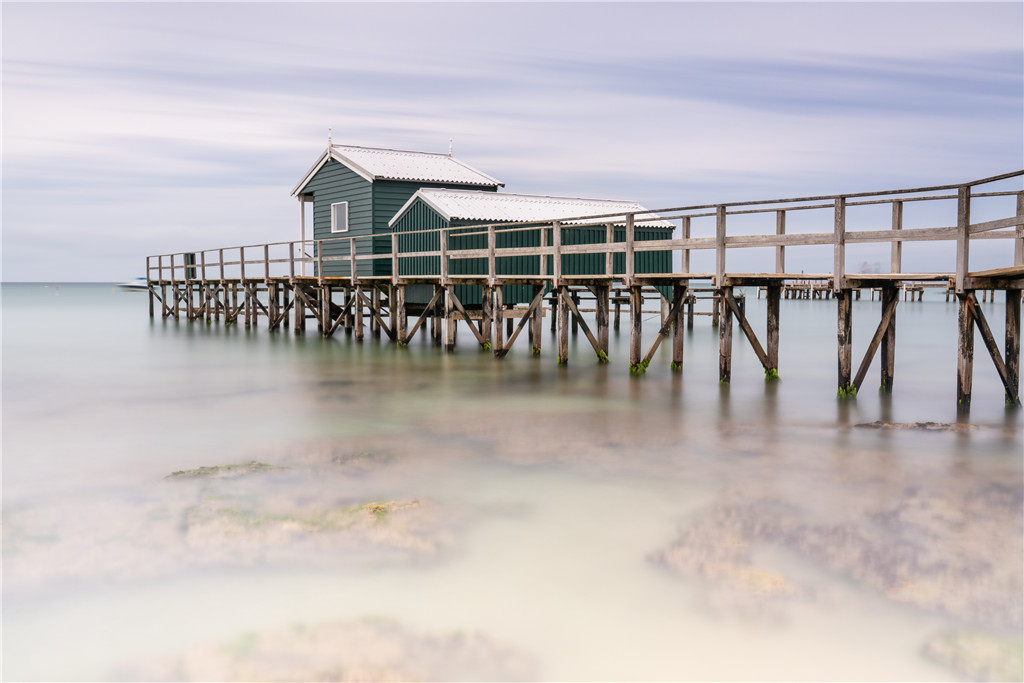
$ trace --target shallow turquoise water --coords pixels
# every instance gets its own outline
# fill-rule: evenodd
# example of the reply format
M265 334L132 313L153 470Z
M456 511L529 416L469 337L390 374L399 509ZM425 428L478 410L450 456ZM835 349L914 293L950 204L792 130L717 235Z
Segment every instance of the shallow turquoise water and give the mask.
M870 422L955 422L956 308L934 292L898 308L896 390L891 400L877 394L877 359L856 402L835 401L835 309L832 301L782 301L780 384L766 384L755 356L735 329L732 386L717 385L717 334L705 316L686 337L684 372L673 375L666 342L642 379L628 375L628 333L612 334L611 364L598 366L583 334L572 340L569 368L557 368L549 335L541 359L530 357L525 340L502 362L480 353L466 329L449 356L420 340L401 350L386 342L277 332L148 318L146 295L116 291L109 285L4 285L3 296L3 676L8 679L103 680L119 676L126 663L172 657L247 633L381 616L421 633L479 632L521 654L540 679L774 679L947 680L951 671L921 655L923 644L937 632L965 630L1019 636L1020 616L985 607L992 601L1020 602L1022 452L1021 413L1004 409L999 381L978 339L971 427L956 431L888 430L856 427ZM214 494L259 507L262 501L313 506L416 499L444 511L439 552L397 552L386 543L336 545L264 538L242 545L197 544L190 532L188 512ZM716 510L768 504L788 510L783 530L753 533L748 567L674 569L658 558ZM831 541L813 545L824 528L860 533L886 558L922 543L920 560L881 570L876 559L850 559ZM164 478L173 471L253 460L288 468L268 474L205 483ZM878 318L880 303L855 303L854 360L858 363ZM761 333L763 303L748 292L748 313ZM349 467L356 455L387 454L379 466ZM1002 317L1002 303L983 305L994 327ZM742 584L748 575L771 576L769 588ZM970 555L980 564L975 573L962 569ZM937 563L954 567L943 574L927 569ZM944 510L969 510L954 520Z

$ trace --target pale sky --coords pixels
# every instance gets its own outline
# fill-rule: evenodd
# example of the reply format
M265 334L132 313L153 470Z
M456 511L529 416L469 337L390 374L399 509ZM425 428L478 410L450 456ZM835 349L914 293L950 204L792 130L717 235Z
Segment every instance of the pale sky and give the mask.
M338 143L445 152L452 137L457 157L504 182L506 191L637 200L648 208L956 183L1024 168L1024 3L764 3L552 4L168 3L64 4L3 2L2 197L4 281L119 281L143 274L146 255L298 238L298 207L289 192L325 147L328 127Z

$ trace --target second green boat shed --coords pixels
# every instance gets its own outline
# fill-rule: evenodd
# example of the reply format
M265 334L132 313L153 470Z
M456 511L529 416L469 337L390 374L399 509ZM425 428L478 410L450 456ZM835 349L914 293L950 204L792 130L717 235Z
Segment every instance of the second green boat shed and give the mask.
M395 233L413 233L399 237L399 253L431 251L439 249L438 232L421 232L466 227L465 231L451 230L447 246L450 255L461 249L483 249L487 247L487 236L471 226L501 224L496 230L495 248L540 246L540 230L515 231L526 226L546 224L554 220L564 221L560 236L565 245L605 243L608 229L603 224L572 227L579 224L601 223L601 219L578 220L586 216L638 214L634 234L637 241L671 239L674 225L651 214L637 202L629 201L531 195L442 188L425 188L416 192L388 223ZM571 254L562 257L562 273L566 275L605 275L605 254ZM541 272L538 256L497 257L494 269L500 275L536 275ZM635 273L666 273L672 271L671 251L645 251L636 254ZM439 274L439 257L399 258L399 268L403 277ZM487 258L452 259L448 268L451 275L487 275ZM527 303L533 298L530 286L507 285L502 289L505 304ZM480 305L481 287L463 286L455 290L463 304L469 306ZM625 242L625 227L621 218L613 218L615 242ZM624 273L625 253L613 256L613 271L618 274ZM410 300L429 299L426 287L422 293L409 293ZM552 273L552 259L549 255L546 272ZM549 227L546 243L553 244Z

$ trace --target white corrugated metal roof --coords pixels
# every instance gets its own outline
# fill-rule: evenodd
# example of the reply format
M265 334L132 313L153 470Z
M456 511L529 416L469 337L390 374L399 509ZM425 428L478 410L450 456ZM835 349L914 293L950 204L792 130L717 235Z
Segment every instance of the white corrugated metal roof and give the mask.
M341 145L330 145L329 154L326 150L291 193L298 194L329 159L333 159L345 165L369 181L379 180L398 180L418 182L431 182L490 187L504 186L502 182L446 154Z
M532 222L569 219L590 216L614 214L637 213L636 222L644 221L645 226L670 228L674 226L634 201L595 199L502 193L470 190L453 190L433 188L424 188L415 193L389 223L393 224L418 197L447 219L479 220L496 223L513 222ZM579 223L592 222L586 220L565 220L569 223Z
M334 158L373 180L380 179L451 183L490 186L498 186L504 184L499 181L446 154L430 153L339 145L332 145L331 150Z

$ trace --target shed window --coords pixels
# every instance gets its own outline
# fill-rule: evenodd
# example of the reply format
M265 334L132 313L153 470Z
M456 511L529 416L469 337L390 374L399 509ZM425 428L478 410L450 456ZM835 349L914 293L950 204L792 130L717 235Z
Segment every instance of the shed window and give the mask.
M331 203L331 233L347 232L349 228L348 221L348 202Z

